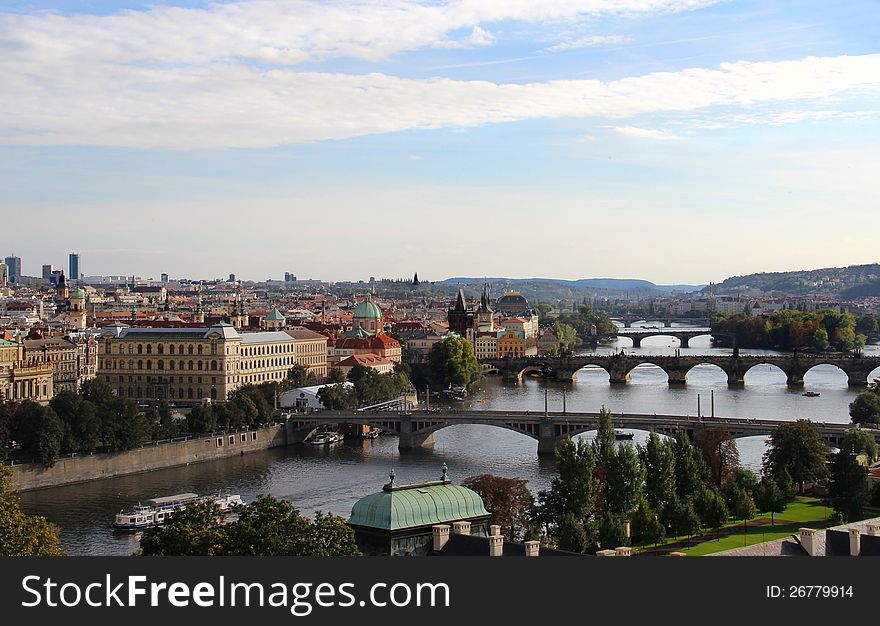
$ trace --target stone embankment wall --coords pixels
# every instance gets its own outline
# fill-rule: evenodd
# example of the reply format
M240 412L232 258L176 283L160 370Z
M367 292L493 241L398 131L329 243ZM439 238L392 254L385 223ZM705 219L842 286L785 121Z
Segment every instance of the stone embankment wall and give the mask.
M13 466L12 484L15 490L25 491L119 476L213 460L287 445L286 427L282 424L273 426L232 433L200 436L185 440L148 445L127 452L98 454L61 458L51 467L30 464Z

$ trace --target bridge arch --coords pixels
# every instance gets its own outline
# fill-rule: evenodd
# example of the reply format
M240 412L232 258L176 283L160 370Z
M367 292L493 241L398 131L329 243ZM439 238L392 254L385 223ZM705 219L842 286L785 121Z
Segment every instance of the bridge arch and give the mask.
M728 372L722 366L717 363L706 361L693 364L686 370L685 375L692 382L706 384L719 384L727 382L729 378Z
M611 376L610 372L604 367L596 363L586 363L573 374L577 377L579 383L584 382L588 383L598 379L598 378L602 378L602 384L606 385L609 383Z
M527 424L517 425L515 421L510 423L499 423L495 421L483 420L475 420L467 423L451 422L433 425L426 428L412 431L414 435L431 435L439 431L454 427L468 427L476 425L481 426L489 426L506 430L528 437L534 440L539 440L539 434L537 428L526 428L526 426L533 426L537 427L537 425Z
M662 365L649 360L645 360L631 367L626 373L627 382L633 382L633 374L636 373L635 380L639 381L643 384L651 384L668 383L671 377L669 371ZM665 378L661 380L654 370L654 367L659 370ZM642 370L639 372L636 370Z
M776 364L769 361L751 364L742 374L744 383L749 384L748 378L752 378L752 384L754 384L755 377L763 375L767 377L767 382L763 383L769 385L777 384L785 385L789 377L789 372Z
M867 378L868 383L871 384L876 380L880 380L880 367L877 367L869 372Z
M803 373L802 378L803 382L814 383L817 377L823 377L833 382L839 383L839 387L848 387L849 381L848 373L836 364L828 362L818 362L809 366ZM808 375L812 380L808 381ZM821 369L816 371L817 367Z

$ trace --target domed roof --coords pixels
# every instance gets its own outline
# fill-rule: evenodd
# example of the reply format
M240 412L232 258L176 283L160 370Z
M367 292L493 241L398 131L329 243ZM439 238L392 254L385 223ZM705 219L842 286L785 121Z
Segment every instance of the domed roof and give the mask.
M85 299L86 297L84 290L80 289L81 288L77 288L71 291L69 295L69 299Z
M271 321L282 321L287 319L276 307L267 315L265 319Z
M382 313L380 307L379 307L369 299L368 299L358 305L355 310L354 314L354 318L363 318L382 319Z
M392 483L387 484L381 492L365 496L354 504L348 525L374 528L391 531L428 526L456 521L490 516L477 492L460 485L455 485L447 480L399 486Z

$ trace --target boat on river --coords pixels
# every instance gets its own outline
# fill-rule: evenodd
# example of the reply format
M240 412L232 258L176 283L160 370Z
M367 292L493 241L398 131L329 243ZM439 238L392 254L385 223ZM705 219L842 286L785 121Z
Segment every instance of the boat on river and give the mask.
M614 434L615 436L615 440L632 440L634 437L634 433L626 431L615 430Z
M809 391L802 393L802 396L809 397L816 397L821 396L819 392L812 391Z
M341 442L344 438L342 434L334 431L326 431L314 435L308 442L312 445L329 445Z
M138 504L127 511L121 511L115 515L113 527L118 530L138 530L164 524L175 512L185 509L188 505L200 502L210 502L216 504L222 513L230 513L235 506L243 506L244 503L240 495L226 495L220 494L202 497L194 493L184 493L174 495L154 498Z

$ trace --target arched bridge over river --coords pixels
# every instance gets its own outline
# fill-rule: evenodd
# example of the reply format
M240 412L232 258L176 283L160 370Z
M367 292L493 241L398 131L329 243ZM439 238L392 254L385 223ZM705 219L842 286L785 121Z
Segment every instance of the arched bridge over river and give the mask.
M714 365L725 371L730 386L741 386L749 369L758 365L768 364L776 366L785 373L788 387L803 387L805 374L811 369L819 365L833 365L845 372L850 386L863 387L869 383L869 375L880 366L880 356L820 355L684 355L672 356L637 354L621 354L599 354L559 357L508 357L481 360L484 372L499 374L508 380L521 380L523 375L535 372L552 379L574 381L578 370L591 365L604 369L609 375L610 383L621 384L629 382L632 369L643 364L652 364L660 368L667 374L669 385L686 385L688 371L699 365L706 364Z
M599 413L499 411L384 412L334 411L321 411L307 414L293 414L287 421L287 443L302 442L319 428L344 423L368 424L399 436L399 448L406 449L433 445L433 433L450 426L466 424L489 425L518 432L538 441L538 454L552 453L559 442L565 438L598 428ZM638 429L673 436L679 432L685 432L691 437L708 428L724 428L735 438L770 434L775 427L788 422L780 420L755 420L740 418L702 417L640 414L617 414L612 417L615 428ZM846 432L855 426L848 423L816 423L828 445L840 447ZM876 439L880 440L880 431L868 430Z

